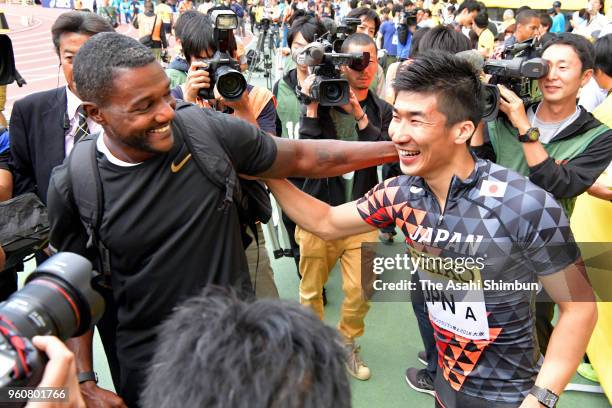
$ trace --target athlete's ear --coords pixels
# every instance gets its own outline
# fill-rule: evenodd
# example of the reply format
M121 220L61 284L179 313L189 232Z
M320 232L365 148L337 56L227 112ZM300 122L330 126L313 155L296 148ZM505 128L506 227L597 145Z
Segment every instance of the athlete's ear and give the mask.
M101 125L107 124L104 116L97 104L89 102L83 102L82 104L84 109L89 117L97 123Z
M454 142L457 144L465 144L470 139L474 132L476 128L473 122L468 120L469 121L463 121L458 123L454 125L452 134L453 132Z

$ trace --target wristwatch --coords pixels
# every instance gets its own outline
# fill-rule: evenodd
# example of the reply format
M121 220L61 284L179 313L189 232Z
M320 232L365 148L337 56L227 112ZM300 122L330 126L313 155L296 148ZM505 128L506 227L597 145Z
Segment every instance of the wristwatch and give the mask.
M89 381L94 381L97 385L98 381L98 377L96 372L92 371L87 371L89 372L82 372L78 373L78 378L79 384Z
M540 136L540 132L538 128L534 127L527 129L527 131L523 134L518 136L518 140L523 143L529 143L538 141Z
M530 394L536 397L541 404L548 408L554 408L558 402L559 396L554 393L548 389L544 388L534 385L530 391Z

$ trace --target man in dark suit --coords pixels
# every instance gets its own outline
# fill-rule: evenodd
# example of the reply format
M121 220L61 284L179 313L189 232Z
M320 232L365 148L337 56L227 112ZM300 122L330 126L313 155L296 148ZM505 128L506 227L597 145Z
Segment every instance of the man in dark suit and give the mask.
M113 31L109 23L94 13L72 11L60 15L52 27L52 38L66 80L67 86L32 94L14 103L10 121L11 157L11 168L14 178L14 196L28 192L35 192L42 201L46 203L46 195L52 169L62 163L74 144L74 139L80 135L78 131L79 125L83 131L96 132L96 127L92 121L79 115L80 100L74 91L72 83L72 59L82 45L92 36L100 32Z

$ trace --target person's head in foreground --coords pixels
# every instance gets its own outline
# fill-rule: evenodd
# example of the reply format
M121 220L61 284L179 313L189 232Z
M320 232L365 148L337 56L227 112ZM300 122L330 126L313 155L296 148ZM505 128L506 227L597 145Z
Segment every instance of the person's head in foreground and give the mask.
M336 330L326 325L312 312L296 303L277 300L259 300L246 303L224 289L207 287L200 295L188 300L160 327L157 350L152 362L141 398L142 406L151 407L268 408L300 408L304 407L337 408L350 407L350 389L345 367L345 357L343 343Z
M482 94L480 80L470 63L447 52L437 51L421 53L412 63L401 68L393 84L396 95L393 119L389 128L389 134L396 146L400 160L400 166L404 174L432 179L444 173L451 167L457 169L465 167L466 160L471 163L468 143L482 117Z
M102 33L94 36L81 47L74 61L74 80L80 97L89 116L103 127L109 149L118 158L127 162L142 162L157 154L168 152L172 147L174 142L170 125L175 114L174 110L176 102L169 92L169 80L164 71L149 49L134 39L117 33Z

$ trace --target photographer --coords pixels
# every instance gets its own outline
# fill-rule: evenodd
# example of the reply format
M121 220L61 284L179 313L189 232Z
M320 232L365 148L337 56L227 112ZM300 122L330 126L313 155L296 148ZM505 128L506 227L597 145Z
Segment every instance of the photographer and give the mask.
M40 350L44 352L49 360L46 365L42 380L37 387L43 387L64 388L68 397L68 401L27 403L26 408L87 408L80 392L76 369L75 356L57 337L51 336L36 336L32 338L32 343ZM0 248L0 270L2 265L1 259L2 255L2 251Z
M276 115L275 108L271 93L263 88L247 85L247 90L238 101L225 101L220 97L213 100L204 100L197 95L201 90L210 88L210 74L206 69L207 63L202 60L211 59L219 48L214 39L214 27L210 17L200 13L192 17L184 25L181 31L181 40L184 57L189 65L189 69L185 82L173 88L171 92L175 98L198 104L203 107L210 107L218 102L225 106L233 109L233 114L271 134L276 134ZM232 57L236 55L236 45L233 34L231 32L228 51Z
M273 93L277 102L276 135L291 139L299 139L300 122L304 108L301 104L296 93L296 86L302 86L308 75L308 66L295 63L295 68L288 71L283 77L274 84ZM295 19L291 24L287 39L293 60L295 53L303 47L325 34L326 29L318 17L304 16ZM295 224L283 214L283 222L287 231L293 257L300 277L299 268L299 248L295 240ZM303 180L294 178L290 180L298 187L302 186Z
M361 20L361 24L357 26L355 33L363 33L368 35L375 40L381 24L380 18L374 10L367 7L360 7L349 12L346 17L349 18L358 18ZM376 76L370 87L370 90L376 93L381 99L385 99L385 72L383 67L379 65L377 71Z
M532 182L550 193L559 201L567 216L571 216L576 198L590 187L609 164L612 157L612 131L581 107L576 105L576 98L579 91L590 79L593 69L593 46L583 37L569 33L561 33L557 38L545 44L542 58L548 61L549 69L548 74L537 81L544 100L540 103L525 107L521 98L503 85L498 85L501 94L500 109L504 114L485 126L486 138L477 133L472 139L471 144L477 154L529 177ZM553 328L550 322L553 316L554 304L537 302L537 327L540 350L544 353Z
M369 309L368 301L364 299L362 294L360 261L361 257L361 243L377 241L376 230L338 240L324 240L298 226L295 233L297 242L300 247L300 270L302 277L300 284L300 303L310 307L322 320L324 312L323 307L322 289L336 261L340 261L343 280L344 299L338 329L345 339L349 353L347 367L350 374L360 380L370 379L370 370L361 359L355 340L364 333L364 319ZM373 39L365 34L357 33L350 36L343 42L341 52L358 54L369 53L369 64L362 70L342 65L341 69L350 86L350 99L348 104L340 107L322 107L314 100L306 106L306 115L302 117L300 124L300 139L328 139L370 141L388 140L388 128L393 115L391 106L368 89L375 77L378 65L376 57L377 49ZM376 167L371 167L338 177L323 179L306 179L302 187L303 191L332 205L339 205L351 201L364 194L379 182ZM315 75L311 74L304 82L302 92L309 96Z
M203 100L198 94L201 90L210 88L210 72L204 69L208 65L204 60L211 58L219 48L215 40L213 23L209 16L198 13L183 24L181 31L181 38L183 53L190 67L187 75L186 82L173 88L170 92L175 98L195 103L204 108L210 108L215 107L219 110L223 111L229 108L233 110L232 114L256 126L269 134L275 135L276 129L276 112L272 93L264 88L247 85L247 89L238 101L226 101L217 92L215 100ZM251 279L256 289L256 296L278 298L278 292L274 280L273 272L265 245L265 241L261 222L255 225L257 235L246 226L246 232L253 241L248 246L246 250ZM232 43L229 52L235 55L235 43ZM231 39L234 33L229 33ZM184 17L180 16L179 21Z

